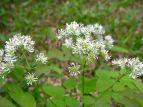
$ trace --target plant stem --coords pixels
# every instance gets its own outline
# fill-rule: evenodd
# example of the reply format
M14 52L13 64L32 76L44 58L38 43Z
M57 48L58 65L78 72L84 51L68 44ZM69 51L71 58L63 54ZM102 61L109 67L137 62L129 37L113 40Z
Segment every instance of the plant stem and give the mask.
M84 57L83 56L82 69L83 69L82 72L82 96L84 96L85 91L84 93L85 82L84 84L85 80L85 73L86 61ZM84 107L84 103L83 102L82 107Z
M23 55L25 59L26 63L28 67L29 70L31 68L26 56L24 51L23 50Z
M84 97L84 71L83 69L82 76L82 93Z

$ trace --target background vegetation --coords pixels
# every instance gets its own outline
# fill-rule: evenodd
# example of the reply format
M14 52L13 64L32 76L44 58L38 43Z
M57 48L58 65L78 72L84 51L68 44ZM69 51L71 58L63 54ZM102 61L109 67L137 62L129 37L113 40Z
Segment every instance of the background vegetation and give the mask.
M67 67L69 62L76 61L78 62L78 56L72 56L69 50L64 47L61 47L61 43L56 39L56 33L58 28L64 27L65 23L73 21L81 22L87 24L99 23L103 25L107 33L112 35L115 41L115 46L112 51L113 57L118 57L127 56L134 57L138 56L139 58L143 59L143 0L0 0L0 48L3 47L6 40L16 33L31 35L36 42L36 47L42 50L46 50L49 61L48 65L37 68L36 71L39 75L44 73L44 77L39 80L39 84L34 87L28 87L23 84L16 86L11 83L19 83L21 79L23 74L21 73L22 69L21 67L15 67L14 72L8 77L13 77L13 79L10 78L6 80L1 79L0 86L0 107L14 107L18 106L23 107L36 107L33 105L37 105L37 107L45 107L43 106L52 107L66 107L79 107L79 102L75 98L68 96L65 97L64 94L71 91L75 92L76 83L75 79L67 79L68 77ZM107 77L105 71L111 71L110 66L112 65L101 60L95 64L91 64L86 73L87 79L87 87L86 91L87 95L92 92L94 97L86 96L83 99L87 107L94 107L95 99L93 98L98 96L98 90L106 92L106 88L110 87L110 83L112 84L111 76L113 79L116 73L111 73L111 75ZM109 102L112 102L114 107L115 105L120 106L124 105L130 107L143 107L142 98L143 100L143 85L139 82L141 84L134 84L138 87L142 94L138 94L132 95L132 91L127 91L128 89L122 93L125 96L130 94L131 98L128 98L117 95L117 93L110 95L112 93L104 94L107 95L98 99L97 97L96 104L100 107L109 107ZM126 80L129 81L128 79L124 79L117 87L112 89L115 91L120 91L124 89L121 87ZM95 83L93 82L98 77L94 77L95 70L102 81ZM112 100L116 100L119 104L114 104ZM62 95L64 100L58 100ZM54 97L54 99L49 99L50 95ZM133 85L128 86L132 89L134 89ZM101 68L103 73L100 74ZM107 98L110 96L112 99ZM123 85L127 85L127 83ZM53 85L46 85L51 84Z

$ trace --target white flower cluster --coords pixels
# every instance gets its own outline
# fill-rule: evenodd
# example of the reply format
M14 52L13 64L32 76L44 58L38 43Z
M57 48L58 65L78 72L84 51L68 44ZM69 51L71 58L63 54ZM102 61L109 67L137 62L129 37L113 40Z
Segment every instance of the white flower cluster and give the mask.
M80 74L79 68L80 70L80 65L76 65L75 63L71 63L70 66L69 68L68 66L68 69L70 73L70 75L75 77L79 75L77 74Z
M18 49L25 50L31 53L34 53L35 51L34 47L35 41L34 42L30 36L20 35L22 34L17 34L12 37L14 38L12 38L7 41L6 42L5 46L4 47L4 51L2 48L0 51L0 75L2 75L6 73L6 72L10 72L10 71L14 66L15 63L18 59L17 53L16 55ZM36 61L40 61L45 64L46 62L47 64L47 57L43 54L45 53L41 53L37 55L36 60Z
M36 61L39 62L43 62L41 63L45 64L49 61L47 61L48 59L45 55L45 54L41 52L42 53L39 53L36 57Z
M0 74L4 74L5 72L9 72L11 68L12 69L14 66L14 64L17 60L16 52L19 47L23 46L24 49L32 53L33 51L34 53L34 46L35 42L33 41L32 40L30 36L24 36L24 35L22 36L21 34L17 34L12 37L14 38L12 38L7 41L6 42L4 49L5 50L0 50L0 67L1 71Z
M27 83L27 85L31 85L37 81L38 79L34 73L30 73L28 72L25 77L25 79Z
M143 62L140 61L139 58L128 58L130 59L126 58L120 58L122 59L117 59L112 61L112 64L115 65L116 65L123 69L124 68L129 68L131 71L130 75L133 79L137 79L136 78L143 75Z
M113 47L113 43L114 41L110 35L105 36L105 38L102 36L105 34L105 30L104 29L101 25L97 24L84 26L83 24L79 24L76 22L71 22L70 24L66 24L66 27L67 28L58 30L58 39L62 40L64 41L64 45L68 48L71 48L73 53L74 54L78 54L83 55L83 54L87 56L87 60L92 61L97 58L98 58L98 55L100 55L104 56L105 60L109 60L110 58L109 53L108 55L109 49L111 49Z

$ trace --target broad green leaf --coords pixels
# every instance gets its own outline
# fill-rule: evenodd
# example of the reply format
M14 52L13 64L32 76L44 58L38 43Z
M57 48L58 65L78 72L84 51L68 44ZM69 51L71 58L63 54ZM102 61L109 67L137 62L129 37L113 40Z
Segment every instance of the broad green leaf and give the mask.
M134 81L136 81L128 76L124 76L120 81L122 85L123 84L127 87L131 89L136 89L135 85L134 87Z
M19 81L23 79L24 69L22 66L16 66L11 73L11 75L14 79L19 80Z
M76 88L76 80L74 79L67 79L69 80L65 80L63 84L65 88L69 89L73 89Z
M105 107L103 106L108 107L112 106L111 105L111 91L110 90L106 91L102 93L102 92L98 94L100 95L96 97L95 101L95 105L98 107Z
M38 66L36 69L37 74L39 75L43 73L46 74L48 73L49 69L48 65L40 65L42 66Z
M12 102L7 99L0 96L0 107L16 107Z
M72 97L68 96L65 97L65 102L67 107L79 107L80 104L79 101L78 101Z
M96 90L96 78L86 79L85 77L84 84L84 93L89 93L97 91ZM79 86L81 93L83 88L83 83L81 82Z
M63 98L65 93L65 91L63 87L59 86L46 85L44 86L43 87L43 91L50 96L52 96L56 98Z
M96 86L96 90L100 92L107 90L110 88L112 88L112 86L115 82L115 80L111 79L99 78L97 81Z
M95 98L90 96L83 96L82 98L82 102L85 104L95 104Z
M137 93L136 90L126 89L126 90L118 92L119 93L115 92L117 93L112 93L112 97L114 101L118 103L123 104L123 105L129 107L127 106L132 107L141 107L143 104L142 100L143 98L143 93Z
M13 100L21 107L36 107L36 103L34 97L28 93L23 92L23 90L19 87L16 85L9 85L8 88L8 93Z
M112 97L115 102L120 103L123 101L121 100L125 98L120 94L118 93L112 93Z
M120 91L124 91L126 88L124 84L118 82L113 86L113 90L116 92Z
M134 81L134 85L136 86L139 91L143 93L143 83L140 81L136 81L138 80Z
M48 105L47 103L47 107L61 107L66 107L66 105L64 101L65 100L60 99L56 99L54 98L48 101L49 102L49 106Z
M113 78L117 78L119 74L117 74L119 73L115 71L111 71L104 69L99 69L95 71L97 77L99 78L106 79Z
M127 90L123 92L122 95L126 97L124 98L127 98L133 100L137 103L139 104L137 105L143 106L143 102L142 101L143 97L143 93L136 92L136 90Z

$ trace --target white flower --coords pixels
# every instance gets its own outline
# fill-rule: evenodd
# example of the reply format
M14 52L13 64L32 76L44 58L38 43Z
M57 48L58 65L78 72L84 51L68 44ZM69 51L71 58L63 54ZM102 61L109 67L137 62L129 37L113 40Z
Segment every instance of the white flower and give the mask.
M31 85L37 81L38 79L34 73L30 73L28 72L25 77L25 79L27 83L27 85Z
M34 52L34 45L35 43L30 36L26 36L19 34L17 34L15 35L7 41L6 42L5 47L4 45L4 50L0 50L0 62L2 62L0 68L1 66L0 70L1 69L3 73L0 74L4 74L5 72L9 72L14 66L15 62L17 61L17 57L16 54L17 50L21 48L22 50L22 48L28 51L29 52Z
M106 45L110 48L114 47L113 46L114 41L112 37L110 35L106 35L108 36L105 36L105 39Z
M82 24L78 24L78 23L74 21L75 22L71 22L69 25L67 22L66 26L66 30L68 34L69 35L74 35L79 36L81 33L80 29L82 26Z
M87 61L91 62L95 60L95 59L99 59L98 58L96 54L98 53L94 52L96 53L90 52L92 53L89 53L87 57Z
M7 63L1 63L1 69L3 73L1 74L4 74L6 72L10 72L10 71L14 66L14 64L9 62Z
M62 45L65 45L67 48L72 47L73 44L71 43L73 43L72 38L68 38L70 39L65 39L65 43Z
M86 39L81 38L77 38L77 40L76 44L72 47L73 51L73 53L84 54L88 54L93 47L94 45L90 40L89 38L84 38Z
M79 75L77 74L80 74L79 68L80 70L80 65L76 65L75 63L71 63L70 66L69 68L68 66L68 69L70 73L70 75L75 77Z
M97 56L104 56L105 60L107 61L111 58L109 54L109 49L113 47L113 43L114 41L111 36L106 36L104 40L103 35L104 33L105 35L105 31L103 27L99 24L90 25L84 26L83 24L75 22L71 22L70 24L66 24L66 25L65 29L62 29L58 30L58 39L61 39L63 42L63 46L64 44L67 48L71 48L72 49L72 53L75 54L83 55L87 57L86 59L92 62L93 58L96 59L99 57Z
M122 59L117 59L112 61L112 64L115 65L116 65L122 68L122 69L125 68L129 68L131 71L130 75L128 76L130 76L134 79L138 78L138 77L143 75L143 63L138 59L140 58L129 58L131 59L125 58L120 58Z
M34 48L35 40L34 42L30 36L22 36L21 39L22 44L24 47L24 49L32 53L33 51L34 53Z
M48 58L46 57L44 53L39 53L36 57L36 61L39 62L43 62L41 63L46 64L48 62Z
M120 58L122 59L117 59L112 61L112 64L115 65L116 65L122 68L122 69L126 67L128 60L127 58Z

